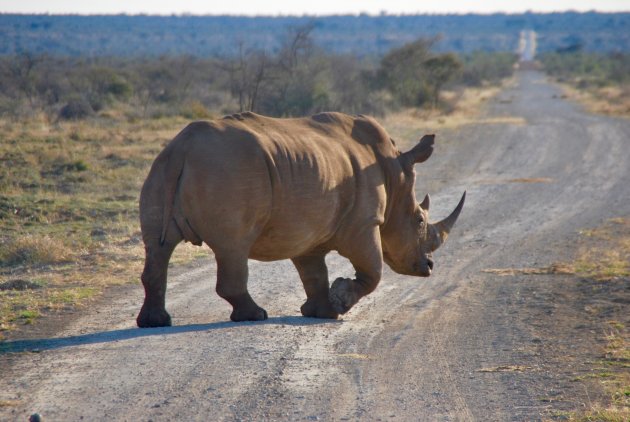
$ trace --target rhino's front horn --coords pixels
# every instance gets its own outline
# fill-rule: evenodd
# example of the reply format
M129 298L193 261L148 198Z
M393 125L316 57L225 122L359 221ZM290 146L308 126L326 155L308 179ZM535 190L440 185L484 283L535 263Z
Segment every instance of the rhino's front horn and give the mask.
M443 220L437 223L433 224L437 236L435 249L442 245L446 240L451 229L457 220L465 202L466 192L464 192L457 206L453 212L449 216Z

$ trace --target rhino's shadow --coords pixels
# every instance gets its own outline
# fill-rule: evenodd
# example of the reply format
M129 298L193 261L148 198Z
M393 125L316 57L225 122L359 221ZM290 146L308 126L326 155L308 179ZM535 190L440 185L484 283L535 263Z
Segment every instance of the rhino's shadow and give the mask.
M343 321L309 318L298 316L286 316L282 317L272 317L264 321L250 322L231 322L227 321L202 324L194 324L155 328L131 328L99 332L67 337L18 340L0 342L0 354L26 352L37 352L75 346L103 343L134 339L134 338L208 331L255 325L279 325L304 326L326 324L341 324Z

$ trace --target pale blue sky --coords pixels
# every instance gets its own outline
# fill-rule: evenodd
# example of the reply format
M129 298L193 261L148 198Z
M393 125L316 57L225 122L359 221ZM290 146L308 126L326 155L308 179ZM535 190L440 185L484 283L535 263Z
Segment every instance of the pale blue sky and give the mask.
M498 12L517 13L526 11L543 12L572 10L579 11L630 11L630 0L503 0L480 1L468 0L439 0L421 1L399 0L361 0L357 1L341 0L237 0L233 1L201 0L104 0L100 1L88 0L81 1L71 0L0 0L0 13L47 13L58 14L65 13L88 14L102 13L109 14L123 13L132 14L186 14L291 15L315 15L349 13L354 14L361 13L378 14L384 11L390 14L435 13L487 13Z

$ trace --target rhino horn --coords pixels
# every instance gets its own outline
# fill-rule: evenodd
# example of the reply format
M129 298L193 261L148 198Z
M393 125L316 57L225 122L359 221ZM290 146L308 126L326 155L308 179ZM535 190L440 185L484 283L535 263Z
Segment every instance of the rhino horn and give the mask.
M436 246L435 249L442 245L446 240L451 229L457 220L465 202L466 192L464 192L456 208L448 217L441 221L432 225L437 238L435 242Z
M426 211L429 211L430 205L430 197L428 193L424 198L422 202L419 204L422 209Z

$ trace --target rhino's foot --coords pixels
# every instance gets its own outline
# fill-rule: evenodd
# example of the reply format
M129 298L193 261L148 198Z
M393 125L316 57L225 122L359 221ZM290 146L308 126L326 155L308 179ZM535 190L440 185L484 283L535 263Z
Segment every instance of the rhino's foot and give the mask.
M165 309L153 309L147 308L143 306L136 320L138 327L142 328L159 327L171 326L172 324L170 315L168 313Z
M251 308L244 308L234 309L230 317L231 320L235 322L246 321L260 321L268 319L268 315L265 309L256 306Z
M329 299L332 309L339 314L344 314L350 310L358 301L360 297L359 297L354 288L354 282L352 279L344 278L337 278L332 285L329 292Z
M327 297L323 300L318 300L308 299L301 307L301 312L303 316L315 318L336 319L338 318L339 313L334 310Z

